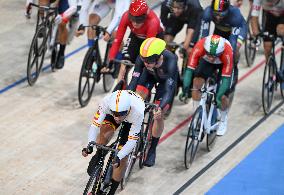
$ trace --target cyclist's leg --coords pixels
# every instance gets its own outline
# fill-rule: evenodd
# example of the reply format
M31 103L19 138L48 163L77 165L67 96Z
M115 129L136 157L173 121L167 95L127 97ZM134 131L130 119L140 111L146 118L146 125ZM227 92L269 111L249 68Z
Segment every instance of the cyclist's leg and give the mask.
M135 63L137 56L139 56L139 50L140 46L144 40L145 39L138 38L134 33L130 33L130 34L125 43L122 50L123 60L128 60L132 62L133 63ZM118 81L122 80L126 80L128 71L126 66L123 64L121 64L118 76Z
M100 132L96 141L96 143L105 145L109 142L113 135L115 130L118 128L119 124L117 124L112 116L113 115L106 115L105 119L100 129ZM104 154L103 150L99 149L98 149L95 154L90 161L89 164L87 171L88 174L90 175L95 167L98 161Z
M103 18L109 13L110 9L110 8L107 4L107 3L102 1L98 3L95 1L94 1L91 7L89 18L89 25L98 25ZM96 35L96 33L92 28L88 28L88 33L87 31L88 37L88 46L91 47L94 45L94 39Z
M271 14L267 12L264 12L266 18L265 27L264 25L264 30L265 32L269 32L269 34L275 35L277 34L276 30L277 24L277 17L275 17ZM271 51L272 47L272 40L267 37L265 37L264 40L264 50L266 61L267 61Z
M113 174L111 181L111 188L108 194L109 195L114 195L116 190L118 187L124 175L126 168L127 168L128 156L127 156L120 160L120 166L116 168L115 169L114 167ZM128 140L129 131L131 127L131 123L123 122L123 128L121 138L120 140L118 149L120 150L126 143Z

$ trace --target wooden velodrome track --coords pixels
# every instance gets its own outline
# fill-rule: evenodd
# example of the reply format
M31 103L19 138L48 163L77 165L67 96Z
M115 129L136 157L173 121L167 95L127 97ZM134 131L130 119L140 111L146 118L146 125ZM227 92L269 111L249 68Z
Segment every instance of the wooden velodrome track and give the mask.
M65 68L52 74L49 69L41 75L34 87L29 87L26 81L20 82L26 75L26 64L30 43L34 32L35 22L34 16L30 21L26 21L24 14L25 1L10 0L6 1L0 0L0 6L1 17L0 42L0 117L0 138L1 142L0 159L0 194L82 194L83 190L88 179L86 168L90 158L82 158L81 149L87 142L88 128L99 101L105 96L101 83L97 85L91 101L87 107L80 108L77 97L78 80L80 68L86 49L81 47L86 44L86 37L81 37L73 40L72 44L67 46ZM118 193L121 194L197 194L204 194L277 128L284 122L284 110L279 93L276 94L274 106L278 106L274 113L265 118L261 106L261 87L263 71L263 53L260 51L252 68L247 68L243 54L240 64L240 80L232 107L229 114L229 127L226 135L218 139L214 150L209 153L205 152L203 145L193 165L189 170L185 170L183 163L183 157L185 138L179 133L187 128L187 119L193 112L191 103L183 105L176 98L174 107L170 117L166 122L166 128L158 148L157 161L154 167L141 170L136 166L134 172L125 190ZM177 36L176 41L181 42L184 36L184 31ZM245 16L247 15L248 4L241 9ZM110 20L109 16L102 22L105 26ZM209 1L202 0L203 5L207 5ZM242 139L235 143L242 135L247 135ZM150 5L157 2L150 0ZM50 63L48 58L44 64ZM159 14L159 7L155 11Z

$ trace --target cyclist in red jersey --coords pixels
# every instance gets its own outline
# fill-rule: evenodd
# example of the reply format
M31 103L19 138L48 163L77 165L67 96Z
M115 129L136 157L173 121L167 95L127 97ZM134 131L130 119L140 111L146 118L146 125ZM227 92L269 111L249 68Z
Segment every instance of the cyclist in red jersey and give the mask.
M219 80L219 87L217 91L216 98L217 106L219 110L220 115L219 120L220 120L220 124L217 130L217 135L221 136L225 134L227 127L227 115L228 111L229 103L228 95L230 90L232 70L233 66L233 50L231 45L229 41L222 37L218 35L211 35L198 41L194 47L190 56L187 67L184 74L183 92L181 96L186 98L190 96L190 87L193 80L193 86L192 97L194 101L199 101L201 97L201 94L199 90L202 86L207 78L210 77L218 70L218 76L222 76Z
M131 32L123 47L122 52L123 56L123 60L128 60L135 64L136 59L139 55L139 50L140 46L145 39L151 37L157 37L157 36L161 37L163 30L160 25L160 20L153 10L149 9L149 8L145 0L133 0L130 5L129 10L124 13L122 17L118 28L117 33L109 53L109 59L110 61L114 59L118 52L125 33L128 27L130 28ZM118 77L118 81L123 80L127 71L125 65L121 65Z

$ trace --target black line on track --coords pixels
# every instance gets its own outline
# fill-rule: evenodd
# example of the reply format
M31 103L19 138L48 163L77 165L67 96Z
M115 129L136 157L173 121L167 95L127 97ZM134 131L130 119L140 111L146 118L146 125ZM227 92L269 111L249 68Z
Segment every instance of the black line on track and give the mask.
M231 150L240 142L245 138L252 132L262 123L269 117L280 107L283 105L284 101L282 101L274 107L269 114L268 114L264 116L260 119L245 132L235 141L230 145L222 152L204 167L192 177L185 183L175 192L174 191L173 195L177 195L184 191L189 186L202 175L219 160L222 158Z

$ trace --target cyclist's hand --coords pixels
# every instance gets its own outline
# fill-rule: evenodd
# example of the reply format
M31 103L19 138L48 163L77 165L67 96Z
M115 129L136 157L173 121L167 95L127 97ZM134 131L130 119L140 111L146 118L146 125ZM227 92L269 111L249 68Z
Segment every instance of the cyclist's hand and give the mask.
M25 15L27 19L30 19L31 17L32 6L29 4L26 6L26 11Z
M153 113L154 113L154 118L155 120L163 118L162 117L162 110L159 106L157 109L155 109Z
M87 157L89 153L90 155L93 151L93 147L86 147L88 148L83 148L82 151L82 156Z
M76 37L80 36L84 34L85 30L84 26L81 24L76 31L75 35Z
M182 92L179 96L179 100L184 103L187 104L188 103L189 95L186 93Z
M113 160L113 162L112 163L114 168L118 168L120 165L120 161L119 157L116 156Z
M105 42L106 40L106 42L110 40L111 39L111 35L107 32L106 31L103 38Z
M55 19L54 20L55 24L57 24L57 25L61 23L62 21L62 16L61 15L57 15Z

